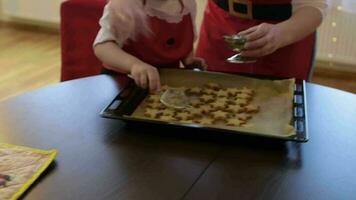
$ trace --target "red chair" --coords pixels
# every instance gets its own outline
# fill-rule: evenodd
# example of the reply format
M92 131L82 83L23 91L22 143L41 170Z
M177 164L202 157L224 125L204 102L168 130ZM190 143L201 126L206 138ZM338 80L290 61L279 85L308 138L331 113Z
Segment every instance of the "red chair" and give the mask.
M102 63L95 57L92 46L94 40L99 29L99 20L102 15L103 9L106 3L106 0L66 0L61 5L61 77L61 81L69 80L88 76L100 74L102 65Z

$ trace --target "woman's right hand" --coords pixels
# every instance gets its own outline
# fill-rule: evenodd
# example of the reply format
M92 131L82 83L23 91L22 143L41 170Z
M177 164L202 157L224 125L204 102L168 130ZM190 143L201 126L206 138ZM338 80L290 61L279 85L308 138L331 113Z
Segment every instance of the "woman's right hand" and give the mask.
M159 74L157 68L154 67L148 64L141 61L138 61L133 64L131 68L130 73L131 76L134 80L136 84L137 85L145 89L148 88L152 92L156 92L160 90L160 85L161 87Z

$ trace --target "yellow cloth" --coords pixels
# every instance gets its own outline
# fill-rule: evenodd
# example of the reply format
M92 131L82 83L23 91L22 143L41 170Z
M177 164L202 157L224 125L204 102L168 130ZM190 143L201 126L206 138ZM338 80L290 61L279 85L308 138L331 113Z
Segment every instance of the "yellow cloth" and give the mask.
M57 154L57 150L43 150L20 146L8 144L0 143L0 174L5 174L10 176L11 180L7 182L5 186L0 186L0 200L15 200L19 198L30 186L46 169L54 159Z

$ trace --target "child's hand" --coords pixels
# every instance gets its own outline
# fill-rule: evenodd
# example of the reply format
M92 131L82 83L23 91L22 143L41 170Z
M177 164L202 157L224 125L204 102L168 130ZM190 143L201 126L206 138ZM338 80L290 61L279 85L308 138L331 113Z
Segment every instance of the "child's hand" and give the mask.
M186 57L183 61L183 63L185 67L186 68L190 69L197 68L201 70L205 71L207 67L207 64L206 64L204 59L202 58L190 56Z
M160 79L159 74L157 68L143 62L137 62L132 65L130 73L132 77L135 81L136 85L146 89L148 87L150 91L155 92L160 90Z

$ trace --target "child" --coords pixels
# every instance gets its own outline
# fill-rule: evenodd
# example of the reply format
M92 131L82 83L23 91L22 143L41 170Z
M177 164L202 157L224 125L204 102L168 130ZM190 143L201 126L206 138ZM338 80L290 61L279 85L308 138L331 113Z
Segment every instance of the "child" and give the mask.
M195 38L195 27L194 23L196 12L196 3L192 0L110 0L108 4L105 6L103 15L100 21L101 28L94 43L94 50L97 57L104 63L105 67L116 72L127 73L131 75L137 85L144 88L148 88L152 91L158 91L160 88L160 80L157 68L164 67L173 67L178 68L181 60L186 67L190 67L194 64L204 67L205 65L203 60L199 58L195 58L193 52L193 45Z

